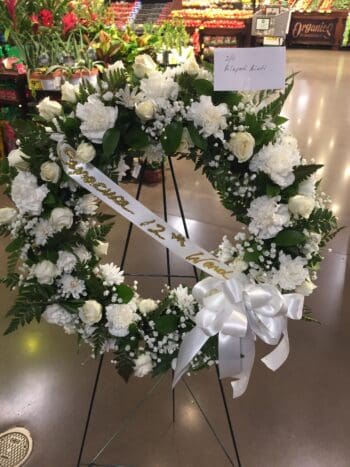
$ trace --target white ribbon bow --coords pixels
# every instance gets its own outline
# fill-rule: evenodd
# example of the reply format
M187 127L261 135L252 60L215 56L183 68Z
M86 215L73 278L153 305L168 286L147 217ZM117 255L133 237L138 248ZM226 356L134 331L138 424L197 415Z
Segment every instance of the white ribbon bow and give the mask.
M238 378L232 383L234 397L238 397L244 393L248 384L255 356L255 342L256 336L268 344L278 346L261 360L273 371L278 369L288 357L289 351L289 343L287 329L288 318L301 320L304 298L301 294L286 294L282 295L276 287L269 285L259 285L251 284L246 276L241 273L225 281L210 277L203 280L195 285L192 292L201 307L196 316L196 327L185 335L179 351L173 384L174 387L186 371L191 361L204 345L210 337L218 335L218 361L221 378L230 377Z

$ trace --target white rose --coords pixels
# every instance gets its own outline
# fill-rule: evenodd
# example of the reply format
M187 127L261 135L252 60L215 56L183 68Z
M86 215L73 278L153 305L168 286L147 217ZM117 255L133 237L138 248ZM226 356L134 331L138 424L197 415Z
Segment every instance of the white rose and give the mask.
M60 177L61 173L61 169L59 165L57 163L53 162L46 162L42 164L40 169L40 173L42 180L53 183L57 183Z
M16 217L17 215L17 210L13 208L7 207L0 209L0 225L3 225L11 223Z
M300 216L306 219L308 219L315 207L315 202L314 198L302 195L296 195L289 199L288 206L290 212L296 216Z
M149 354L140 354L133 364L135 364L134 369L134 373L136 377L143 377L150 373L152 370L152 360Z
M154 117L155 111L155 107L154 103L150 100L146 100L135 105L135 110L136 114L141 120L145 121L150 120Z
M133 66L133 70L135 74L138 78L142 78L146 75L148 75L157 69L157 65L156 64L150 56L146 54L143 54L136 56Z
M91 325L96 323L100 321L102 317L102 305L96 301L94 300L87 300L84 304L79 310L79 316L82 321L86 324L90 324Z
M154 300L150 299L144 299L140 301L139 305L139 309L142 314L145 315L155 310L158 306L156 302Z
M75 267L77 263L77 259L75 255L73 253L66 251L59 251L59 255L57 263L57 267L60 272L71 273Z
M50 222L53 227L56 231L60 231L64 228L70 229L72 225L74 217L73 212L68 208L56 208L51 212L50 221Z
M99 257L103 256L108 254L109 243L107 242L98 241L98 243L94 248L94 253Z
M37 279L40 284L47 284L49 285L53 283L54 279L58 274L58 270L55 264L48 260L44 260L37 264L33 267L32 272Z
M77 101L77 97L79 90L79 86L72 85L70 82L66 81L61 87L61 91L62 101L65 101L71 103L76 103Z
M40 215L42 210L42 203L49 191L46 185L38 186L36 177L29 172L20 171L13 181L11 188L11 197L21 215L27 213L34 216Z
M312 294L314 289L318 287L314 284L314 283L307 279L301 285L296 287L295 292L298 293L299 293L305 296L308 296Z
M102 143L103 137L108 129L113 128L118 117L118 107L106 106L100 100L97 95L90 95L84 104L78 103L76 109L76 115L81 121L80 129L82 133L86 138L95 143L100 144Z
M176 151L177 153L184 154L189 154L190 152L190 148L192 148L194 146L190 136L189 132L187 128L184 128L183 131L181 141L179 146Z
M25 160L30 158L29 157L19 149L13 149L8 155L8 162L10 167L14 167L19 170L27 170L29 167L29 163Z
M239 132L237 133L231 133L230 139L227 143L228 148L237 158L239 163L245 162L252 157L255 145L255 139L250 133L246 132Z
M62 108L61 104L55 101L52 101L49 97L45 97L37 106L38 112L39 110L39 115L44 119L48 121L50 121L61 114L62 112Z
M93 145L83 142L78 145L77 149L76 154L77 159L82 162L87 163L91 162L95 157L96 155L96 151Z

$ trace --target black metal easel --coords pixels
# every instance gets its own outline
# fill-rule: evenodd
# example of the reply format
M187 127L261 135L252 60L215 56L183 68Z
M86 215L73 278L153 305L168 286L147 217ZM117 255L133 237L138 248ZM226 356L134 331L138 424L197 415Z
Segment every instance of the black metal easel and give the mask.
M233 467L242 467L234 431L229 412L226 397L221 379L220 380L218 367L216 364L216 373L224 408L231 439L235 455L235 460L233 460L219 437L185 378L183 378L183 382L200 411L216 440L220 446L228 460ZM81 467L82 457L85 445L98 385L104 359L104 355L100 356L91 398L78 458L77 467ZM171 274L170 253L166 248L166 266L167 274L125 274L125 276L146 277L162 277L167 279L167 283L170 287L172 278L190 278L199 281L197 268L193 267L193 275L175 275ZM183 226L186 238L189 238L189 233L174 169L172 158L168 156L168 161ZM162 185L163 213L164 221L168 221L167 199L166 190L165 165L163 160L161 165ZM124 269L132 232L134 225L130 223L128 229L124 248L120 265L121 269ZM144 180L145 165L142 165L139 177L136 199L139 200ZM175 398L175 389L172 390L172 418L174 424L176 411ZM98 465L93 463L88 465L88 467L93 467Z

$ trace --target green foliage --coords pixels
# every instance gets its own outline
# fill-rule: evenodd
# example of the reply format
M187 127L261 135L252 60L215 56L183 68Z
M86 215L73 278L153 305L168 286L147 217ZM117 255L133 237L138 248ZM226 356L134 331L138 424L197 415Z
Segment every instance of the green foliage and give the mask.
M125 284L121 284L116 287L116 292L118 296L118 297L122 299L124 304L130 302L134 295L134 291L130 287Z
M208 147L208 144L206 139L202 137L199 131L195 126L193 122L189 122L187 126L188 131L190 135L190 137L194 145L200 149L204 151L206 151Z
M137 150L141 150L146 148L150 143L150 141L147 134L142 130L140 126L134 125L123 135L126 144L132 148Z
M117 128L109 128L105 133L103 137L103 159L107 161L114 155L118 145L120 137L120 130Z
M274 238L274 242L275 242L277 246L283 247L287 247L299 245L306 242L306 236L301 232L296 230L290 229L286 229L276 234L278 235Z
M181 142L182 135L183 129L182 123L178 122L173 122L166 126L164 133L161 137L161 143L166 155L171 155L175 154Z
M323 167L323 165L317 164L311 164L307 165L300 165L294 168L295 181L294 184L298 184L303 181L305 180L318 170Z
M162 334L165 335L169 333L173 332L177 329L179 321L179 320L178 316L171 314L167 315L165 315L158 317L160 318L155 319L155 322L156 330Z
M214 89L212 82L209 81L205 79L195 79L193 82L193 87L199 96L204 95L212 96Z

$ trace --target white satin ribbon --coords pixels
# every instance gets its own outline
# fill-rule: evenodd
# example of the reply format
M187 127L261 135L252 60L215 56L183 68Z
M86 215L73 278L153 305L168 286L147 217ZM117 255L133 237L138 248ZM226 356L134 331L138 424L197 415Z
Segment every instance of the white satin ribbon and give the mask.
M139 202L90 163L86 164L80 163L76 157L76 152L69 144L62 142L58 142L57 151L65 171L73 180L88 191L93 194L108 206L148 234L158 242L183 259L210 275L219 278L228 278L232 275L232 271L229 266L219 261L216 257L197 245L171 226Z
M245 275L239 274L224 281L209 277L196 284L192 292L201 307L196 316L196 327L183 337L177 360L173 384L174 387L187 370L190 363L210 337L218 335L218 361L221 378L230 377L237 378L232 383L234 397L239 397L246 390L255 357L255 341L256 337L271 345L278 345L275 349L261 360L272 370L277 370L285 361L289 353L289 344L287 328L287 319L301 319L302 315L304 297L299 294L281 294L276 287L269 285L259 285L251 284Z

